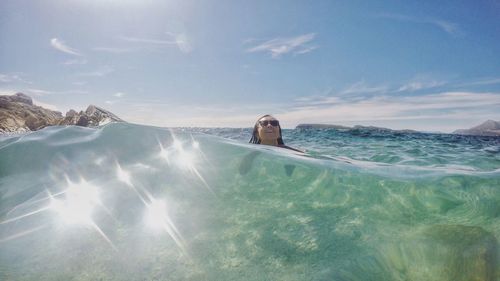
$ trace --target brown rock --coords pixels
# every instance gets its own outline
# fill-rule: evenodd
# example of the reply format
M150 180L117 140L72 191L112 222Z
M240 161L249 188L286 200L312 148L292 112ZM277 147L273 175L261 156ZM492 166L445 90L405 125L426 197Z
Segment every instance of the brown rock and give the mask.
M75 110L71 109L66 113L66 115L64 116L69 117L73 117L77 115L77 112Z
M124 122L112 113L101 108L92 105L88 107L86 111L81 111L78 113L74 110L69 110L64 118L61 112L49 110L33 104L32 99L28 96L22 93L18 93L10 96L0 95L0 133L19 132L33 131L41 129L48 126L59 125L98 126L111 122Z
M86 115L82 115L82 117L81 115L76 123L77 126L80 126L87 127L89 123L89 120L87 116Z
M24 103L29 105L33 105L32 98L22 93L16 93L16 94L12 96L12 100L16 102Z

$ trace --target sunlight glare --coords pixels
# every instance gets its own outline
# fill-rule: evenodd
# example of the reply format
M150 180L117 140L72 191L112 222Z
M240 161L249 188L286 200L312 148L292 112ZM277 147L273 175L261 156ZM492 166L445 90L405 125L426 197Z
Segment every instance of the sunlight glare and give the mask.
M181 151L183 150L182 143L180 141L176 140L175 139L172 145L177 151Z
M158 140L158 143L160 147L160 150L159 157L167 162L168 165L170 165L169 152L163 147L162 143Z
M165 201L152 198L150 198L151 202L150 204L146 204L145 222L148 227L155 232L158 232L162 230L166 231L168 234L174 241L179 248L185 251L184 246L182 242L182 237L174 224L170 219L167 213L167 209Z
M194 166L195 155L191 152L185 151L179 151L177 157L176 161L179 167L180 167L187 170L192 170Z
M148 226L156 230L164 228L166 216L166 206L164 201L159 200L155 200L153 199L151 203L152 204L147 205L147 210L146 217L145 221Z
M76 184L69 182L69 188L64 192L65 198L63 199L57 199L50 195L51 205L50 203L51 209L55 210L62 218L67 223L75 223L92 224L92 220L91 217L94 206L100 203L97 187L86 182L83 180L78 184Z
M131 180L130 173L122 169L120 165L117 162L117 176L119 180L125 183L130 186L132 186Z
M197 141L193 141L192 145L194 149L199 149L199 142Z

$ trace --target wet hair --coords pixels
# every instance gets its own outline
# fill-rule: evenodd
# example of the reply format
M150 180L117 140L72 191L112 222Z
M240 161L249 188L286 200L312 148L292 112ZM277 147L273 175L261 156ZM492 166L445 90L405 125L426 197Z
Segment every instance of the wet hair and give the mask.
M258 132L259 120L266 117L270 117L275 118L271 115L267 114L266 115L259 117L256 122L253 129L252 136L249 142L250 143L256 144L260 144L261 142ZM282 133L280 125L278 125L279 132L279 136L277 140L279 146L280 145L284 145L284 143L282 137Z

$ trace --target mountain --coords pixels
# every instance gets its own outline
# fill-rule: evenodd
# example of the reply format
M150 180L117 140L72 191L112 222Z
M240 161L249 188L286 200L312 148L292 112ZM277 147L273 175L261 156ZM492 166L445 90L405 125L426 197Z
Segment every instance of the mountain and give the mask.
M498 121L488 120L483 123L477 126L473 127L469 129L462 129L454 131L453 134L469 135L490 136L500 136L500 122Z
M84 111L77 112L71 109L64 117L61 112L51 110L35 105L30 97L22 93L17 93L11 96L5 95L0 95L0 133L19 133L39 130L47 126L60 125L75 125L87 127L93 127L102 125L111 122L125 122L112 113L104 109L91 105Z

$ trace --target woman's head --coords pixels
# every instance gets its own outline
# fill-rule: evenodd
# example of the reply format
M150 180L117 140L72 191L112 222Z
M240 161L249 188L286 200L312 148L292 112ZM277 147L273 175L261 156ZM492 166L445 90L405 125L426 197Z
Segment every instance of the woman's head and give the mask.
M282 139L282 135L281 128L277 119L270 115L264 115L258 119L254 126L252 137L250 140L250 143L260 144L264 144L285 145Z

